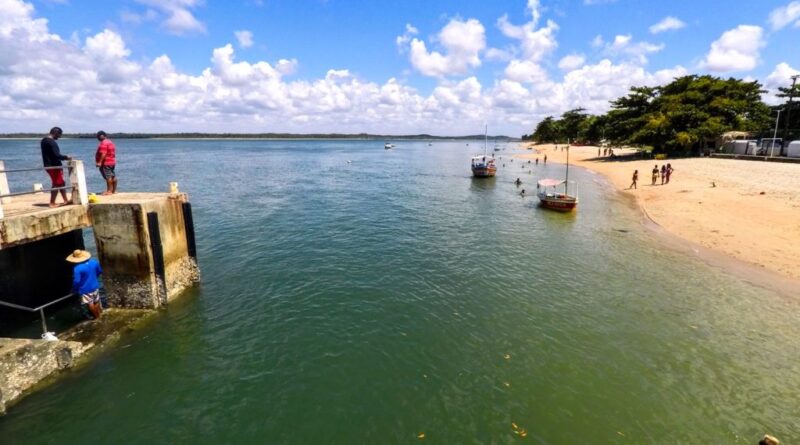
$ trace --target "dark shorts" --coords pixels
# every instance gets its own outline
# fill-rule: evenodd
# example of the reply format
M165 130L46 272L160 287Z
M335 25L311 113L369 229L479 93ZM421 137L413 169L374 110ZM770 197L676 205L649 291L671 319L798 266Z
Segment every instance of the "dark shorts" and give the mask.
M105 180L116 177L115 176L115 166L100 166L99 169L102 176Z
M65 182L64 178L63 169L59 168L55 169L46 170L51 179L52 184L52 188L63 187L65 186Z

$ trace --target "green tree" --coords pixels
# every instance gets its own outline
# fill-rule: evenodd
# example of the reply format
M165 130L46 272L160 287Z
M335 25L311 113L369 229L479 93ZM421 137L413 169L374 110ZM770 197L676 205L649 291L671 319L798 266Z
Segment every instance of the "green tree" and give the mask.
M559 122L550 115L538 123L537 126L531 137L535 142L540 143L557 142L561 131Z

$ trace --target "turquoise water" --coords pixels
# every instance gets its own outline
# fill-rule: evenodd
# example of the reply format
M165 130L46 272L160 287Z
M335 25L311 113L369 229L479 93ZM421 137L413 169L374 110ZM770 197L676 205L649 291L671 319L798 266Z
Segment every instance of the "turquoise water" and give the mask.
M204 283L94 361L24 400L0 420L2 444L75 443L413 443L417 442L446 443L732 443L753 444L767 431L789 443L800 440L797 402L800 398L798 302L752 285L674 249L642 224L641 215L599 176L576 168L570 173L581 185L581 205L577 214L565 215L538 209L533 198L521 198L512 182L519 176L530 191L539 177L563 175L563 165L528 167L505 151L495 180L472 180L468 162L478 142L399 143L396 150L384 151L383 142L255 141L118 141L121 190L163 191L172 180L191 193ZM1 141L0 156L11 166L38 165L38 143ZM92 141L63 141L63 150L91 160ZM101 190L101 179L90 170L90 187Z

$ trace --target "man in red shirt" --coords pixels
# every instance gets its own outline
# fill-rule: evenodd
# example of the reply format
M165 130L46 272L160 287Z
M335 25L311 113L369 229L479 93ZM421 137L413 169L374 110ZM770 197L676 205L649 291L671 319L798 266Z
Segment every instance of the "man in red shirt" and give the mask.
M105 180L107 185L107 191L102 195L110 195L117 192L117 179L115 174L116 156L116 148L112 141L109 139L104 131L97 131L97 138L100 142L97 148L96 155L96 165L99 169L102 176Z

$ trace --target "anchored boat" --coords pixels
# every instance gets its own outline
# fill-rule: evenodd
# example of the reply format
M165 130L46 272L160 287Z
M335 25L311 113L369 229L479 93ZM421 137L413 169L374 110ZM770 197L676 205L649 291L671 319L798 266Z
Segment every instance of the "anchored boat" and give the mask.
M487 156L488 125L485 130L485 135L484 152L483 156L475 156L471 158L471 168L474 177L495 177L497 169L495 162L494 156Z
M566 176L564 180L554 179L542 179L537 182L537 195L540 200L540 204L542 207L554 210L568 212L573 210L577 207L578 201L578 187L576 182L570 181L568 176L569 170L569 145L567 149ZM563 192L560 191L563 184Z

